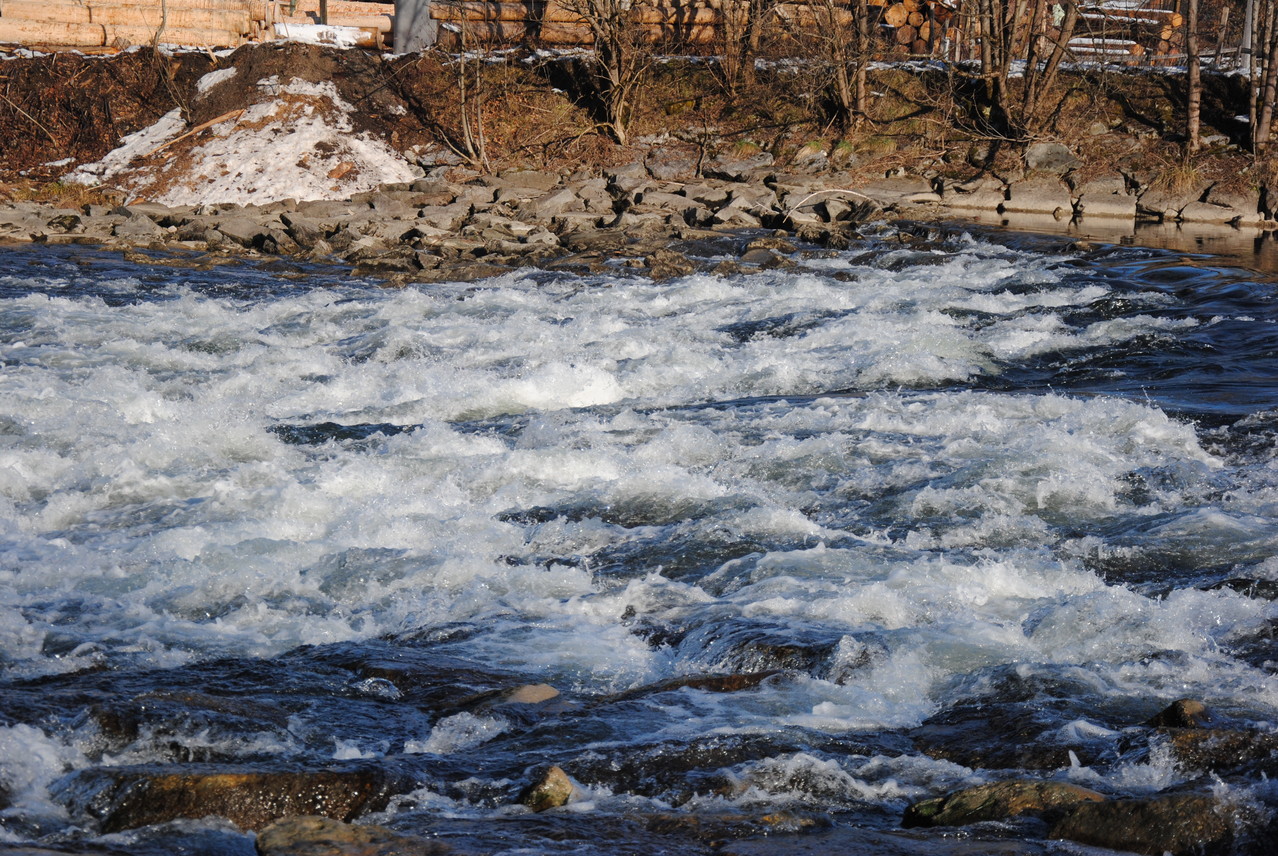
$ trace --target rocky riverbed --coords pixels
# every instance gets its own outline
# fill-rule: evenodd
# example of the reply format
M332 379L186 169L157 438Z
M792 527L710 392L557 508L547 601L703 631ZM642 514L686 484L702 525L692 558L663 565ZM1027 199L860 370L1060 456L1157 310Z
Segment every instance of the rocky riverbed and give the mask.
M958 184L906 174L866 182L850 175L777 172L769 157L754 157L711 162L702 176L679 181L668 168L652 168L661 158L583 175L519 169L496 175L469 174L455 168L435 170L441 175L387 185L344 198L243 205L231 202L173 206L143 201L64 208L33 202L0 203L0 240L57 244L94 244L121 250L161 250L198 266L229 258L274 258L347 265L355 272L394 281L470 281L529 265L593 272L618 263L658 278L711 268L721 272L780 265L797 244L844 249L863 223L889 218L950 219L979 214L1042 229L1090 226L1129 228L1136 220L1216 227L1260 236L1271 223L1259 200L1206 195L1207 202L1162 192L1130 193L1120 178L1072 187L1054 171L1030 169L1027 177L1007 183L990 175ZM681 242L749 235L740 256L708 266L671 247ZM1059 145L1053 155L1070 157Z

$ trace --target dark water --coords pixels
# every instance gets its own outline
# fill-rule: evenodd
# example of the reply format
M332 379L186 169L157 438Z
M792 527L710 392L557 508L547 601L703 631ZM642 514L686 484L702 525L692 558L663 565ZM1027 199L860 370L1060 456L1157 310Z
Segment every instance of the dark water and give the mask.
M79 248L0 248L0 826L4 840L84 851L252 853L253 833L157 796L157 776L250 773L240 823L313 808L323 787L334 813L445 842L466 853L1083 853L1033 818L946 830L900 830L905 806L959 787L1021 776L1073 782L1115 797L1147 797L1171 789L1213 793L1248 817L1278 803L1269 759L1219 767L1214 778L1170 755L1141 723L1179 697L1203 699L1226 727L1273 732L1278 710L1273 634L1278 590L1278 313L1272 276L1208 255L1028 235L921 228L886 232L843 254L799 253L791 270L661 281L527 272L485 282L386 289L320 268L165 266ZM568 805L534 815L517 796L548 765L561 766L576 786Z

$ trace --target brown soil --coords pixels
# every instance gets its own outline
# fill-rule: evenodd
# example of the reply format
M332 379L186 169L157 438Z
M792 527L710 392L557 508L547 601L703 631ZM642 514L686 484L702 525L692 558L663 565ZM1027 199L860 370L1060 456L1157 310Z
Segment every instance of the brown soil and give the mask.
M178 106L192 127L262 99L255 83L271 76L333 82L357 111L355 125L401 150L466 152L463 114L483 133L486 159L468 158L470 165L497 170L517 165L571 171L639 160L652 141L677 142L701 158L728 147L766 149L783 168L800 150L825 149L833 165L875 176L899 167L953 177L969 177L983 168L1014 177L1020 165L1020 146L983 138L974 82L955 75L897 67L874 74L871 120L855 130L837 131L823 112L821 78L781 66L730 94L710 64L688 59L655 64L637 102L630 135L639 143L627 149L609 142L595 122L586 71L579 60L544 60L513 52L503 62L463 63L437 52L399 57L294 44L248 46L223 59L199 52L166 55L147 48L106 57L63 54L8 59L0 68L0 178L13 196L56 179L77 164L101 159L122 137L145 127ZM1245 112L1245 81L1207 76L1203 135L1223 135L1234 145L1214 143L1191 161L1184 160L1178 135L1183 82L1173 75L1092 71L1063 77L1041 136L1069 144L1084 162L1078 178L1124 173L1138 175L1142 183L1215 183L1239 190L1266 186L1275 167L1240 150L1247 128L1232 118ZM240 69L235 77L198 99L194 83L203 75L229 63ZM75 163L49 166L68 157Z

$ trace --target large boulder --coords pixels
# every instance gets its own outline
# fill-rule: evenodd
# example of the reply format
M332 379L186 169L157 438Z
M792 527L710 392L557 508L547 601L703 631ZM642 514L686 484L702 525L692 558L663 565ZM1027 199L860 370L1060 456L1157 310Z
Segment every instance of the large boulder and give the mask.
M571 779L559 766L551 766L540 774L519 796L519 802L535 812L540 812L565 805L571 800L575 789Z
M1128 799L1078 805L1051 828L1050 838L1074 841L1094 846L1157 856L1167 853L1177 856L1205 853L1225 853L1234 839L1237 826L1245 825L1246 819L1211 795L1175 794L1144 800Z
M455 852L448 845L412 836L406 836L381 826L356 826L321 816L297 816L279 820L262 829L256 836L255 847L259 856L440 856Z
M999 820L1026 814L1039 814L1066 809L1083 802L1102 802L1106 797L1096 792L1070 783L1033 780L1020 780L988 784L956 791L941 797L916 803L907 808L902 821L903 827L936 826L957 826L992 820Z
M384 807L392 795L412 789L412 782L379 766L349 765L317 770L264 770L238 766L196 765L174 772L171 766L96 768L78 771L60 781L53 792L74 811L98 817L103 832L109 833L186 818L222 817L245 829L258 829L278 819L301 814L321 815L344 821Z
M1059 143L1043 142L1031 144L1027 147L1024 158L1027 171L1045 172L1060 175L1082 166L1082 162L1073 154L1067 146Z

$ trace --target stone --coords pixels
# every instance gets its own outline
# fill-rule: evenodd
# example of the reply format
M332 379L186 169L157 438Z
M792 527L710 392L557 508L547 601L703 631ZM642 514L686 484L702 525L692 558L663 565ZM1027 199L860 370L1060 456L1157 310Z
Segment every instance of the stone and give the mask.
M1224 773L1246 769L1258 769L1268 775L1278 775L1278 734L1246 729L1232 729L1192 727L1188 728L1169 728L1160 730L1159 735L1167 743L1178 766L1187 771L1199 773Z
M806 144L798 149L792 159L792 165L799 170L818 172L824 170L830 163L829 153L824 143L815 141Z
M738 259L741 264L755 266L765 269L792 266L793 264L790 260L772 250L763 248L747 249Z
M713 213L709 223L713 225L736 228L758 228L763 225L761 218L751 211L748 204L734 200Z
M348 218L354 214L356 210L363 207L346 200L314 200L298 204L297 213L304 216L319 220L342 220Z
M682 215L689 210L697 208L699 204L686 196L659 191L649 191L639 195L639 201L645 205L676 212Z
M1205 194L1204 201L1212 204L1228 206L1239 213L1239 219L1236 225L1250 225L1264 221L1260 206L1260 195L1258 190L1242 191L1228 191L1213 185Z
M1127 192L1126 182L1120 179L1102 179L1083 183L1075 188L1074 196L1075 212L1085 218L1105 218L1133 220L1137 212L1137 199Z
M1229 224L1239 221L1245 213L1229 206L1203 202L1192 201L1181 207L1177 218L1180 222L1195 223Z
M519 802L537 813L565 805L571 800L575 789L572 782L564 771L559 766L551 766L546 770L527 788L519 795Z
M147 243L164 239L169 234L160 227L150 218L142 214L138 213L130 216L125 220L114 227L113 235L118 238L132 242Z
M525 201L541 196L546 192L537 188L520 185L508 186L498 185L494 190L494 202L498 204L505 204L509 206L516 206Z
M560 695L558 690L548 684L541 683L537 684L528 684L517 687L504 695L502 699L502 703L529 704L538 704L556 698Z
M1196 699L1184 698L1173 702L1157 714L1149 719L1145 724L1154 727L1187 728L1200 728L1206 726L1212 719L1211 713L1204 703Z
M50 217L45 224L51 232L64 233L70 233L79 230L83 221L79 215L73 213L67 212Z
M557 215L567 210L582 210L584 206L582 201L578 195L569 188L559 188L526 200L518 208L516 212L518 219L542 222L549 222Z
M721 153L704 164L702 171L705 176L726 181L745 182L753 180L773 166L774 158L770 153L763 151L755 151L739 154L732 152Z
M1185 205L1194 200L1195 196L1185 193L1180 193L1157 188L1148 190L1139 197L1137 203L1137 212L1139 216L1161 222L1170 222L1178 219L1180 211Z
M78 812L90 811L100 818L102 832L109 833L172 821L181 818L195 819L218 815L245 829L260 829L275 820L292 815L315 814L346 821L363 813L382 809L392 795L412 789L412 781L396 776L383 767L369 765L310 770L266 770L228 765L193 765L174 773L171 767L102 767L80 770L61 780L53 794Z
M246 248L255 248L267 234L267 227L262 223L245 216L235 216L218 220L216 227L219 232L229 240Z
M685 185L682 191L683 195L702 204L712 206L726 203L729 198L729 190L725 185L718 183L701 183L693 185Z
M417 215L417 207L386 193L379 193L371 201L371 208L379 218L394 219L414 219Z
M1105 800L1104 796L1096 792L1070 783L1036 780L1019 780L982 785L953 792L942 797L917 802L906 809L901 826L908 828L923 826L957 826L992 820L999 820L1026 814L1038 815L1071 807L1083 802L1099 802Z
M1027 170L1032 171L1044 172L1061 175L1082 166L1082 162L1065 145L1058 143L1043 142L1029 145L1026 150L1024 158Z
M775 191L765 185L752 183L733 186L730 193L730 202L743 202L755 208L767 209L771 211L775 210L779 204Z
M843 200L836 197L828 197L816 203L815 210L824 222L830 223L846 219L851 214L852 208Z
M503 172L500 177L501 184L508 187L520 187L532 189L539 193L544 193L560 184L560 176L554 173L531 170L516 169Z
M1052 826L1048 837L1073 841L1093 846L1158 856L1165 853L1180 856L1193 854L1226 852L1235 835L1235 813L1214 797L1194 794L1176 794L1144 800L1132 799L1080 804Z
M957 210L966 210L995 212L999 210L1006 201L1006 196L1000 185L1000 189L980 189L969 192L953 193L946 193L942 198L942 202L946 207Z
M47 226L37 206L29 206L18 203L10 203L0 207L0 237L20 241L30 241L45 234Z
M296 213L286 213L281 215L281 221L285 224L288 235L301 247L310 250L327 237L327 232L319 222Z
M651 179L643 164L632 163L623 166L611 167L604 170L603 174L608 186L612 191L620 193L629 193L646 186Z
M895 176L862 184L858 189L862 195L869 198L885 208L896 204L912 204L922 202L940 202L941 198L928 180L915 176Z
M654 279L659 280L690 274L696 270L696 265L684 254L674 250L662 248L656 250L645 258L648 274Z
M457 231L472 215L473 209L470 203L463 201L458 201L444 206L426 206L421 208L418 213L418 223L424 223L434 228L450 231Z
M1037 177L1011 183L1008 187L1007 196L1000 209L1002 213L1047 214L1058 219L1068 220L1072 218L1074 209L1072 198L1066 185L1056 179Z
M452 848L442 843L405 835L380 826L357 826L321 816L299 816L280 819L257 832L255 847L258 856L441 856L455 852Z
M663 181L688 181L696 178L699 153L695 146L688 145L680 146L663 145L653 147L645 157L644 164L648 173L652 178Z

